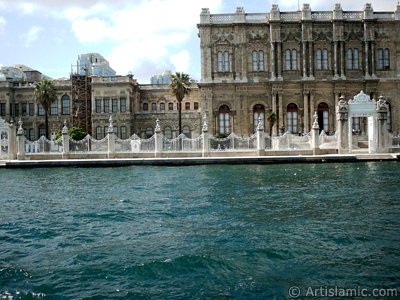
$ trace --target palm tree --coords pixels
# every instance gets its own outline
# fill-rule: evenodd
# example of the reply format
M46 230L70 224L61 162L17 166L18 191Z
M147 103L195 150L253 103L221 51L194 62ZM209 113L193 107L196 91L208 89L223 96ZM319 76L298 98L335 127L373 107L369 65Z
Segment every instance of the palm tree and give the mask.
M272 135L272 129L277 119L276 113L271 110L269 110L266 117L268 122L269 122L269 133L271 137Z
M188 95L190 91L190 79L189 75L182 72L177 72L173 75L172 76L172 80L170 84L170 87L178 102L178 106L179 130L179 136L182 132L181 116L182 106L182 101L186 95Z
M45 126L46 136L47 140L49 138L48 123L48 116L51 105L56 99L56 89L52 81L45 79L36 83L34 93L38 104L42 105L44 109L45 113Z

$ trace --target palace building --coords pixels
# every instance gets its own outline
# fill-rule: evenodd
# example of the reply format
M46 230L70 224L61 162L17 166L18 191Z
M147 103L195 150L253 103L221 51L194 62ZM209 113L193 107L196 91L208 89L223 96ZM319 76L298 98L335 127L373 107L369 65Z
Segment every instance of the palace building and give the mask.
M376 100L382 95L389 105L387 129L395 134L400 133L400 4L391 12L375 12L369 3L361 11L344 11L339 3L330 11L313 11L308 4L304 4L301 11L281 12L276 4L267 13L246 13L242 7L231 14L211 14L208 8L202 10L198 26L201 52L201 80L192 84L192 92L182 102L182 127L185 134L193 137L200 136L204 114L208 120L210 134L220 136L226 136L233 132L238 135L248 136L254 134L259 118L269 132L269 113L275 113L276 119L271 134L276 135L288 131L295 134L309 133L316 111L320 129L331 135L337 130L335 109L341 96L348 100L361 92ZM157 118L160 122L164 135L170 139L178 135L178 111L177 102L168 85L168 78L154 77L151 84L139 84L131 75L117 76L104 58L96 53L79 55L77 70L71 72L70 78L54 80L57 90L57 99L51 107L49 119L50 132L55 132L61 129L64 119L68 124L82 127L96 139L106 137L110 114L114 121L114 130L119 138L124 139L136 134L143 138L153 136ZM19 65L0 69L0 117L8 122L22 120L27 138L34 141L45 133L43 108L37 104L33 93L35 82L46 77L38 71ZM353 117L351 125L355 133L361 135L367 131L367 118Z
M388 130L399 133L400 126L400 5L392 12L374 12L370 4L366 4L363 11L344 11L340 4L336 4L333 11L312 11L308 4L304 4L301 11L289 12L280 12L278 5L273 5L269 13L245 13L244 9L239 7L234 14L211 14L208 9L203 9L198 26L201 51L201 79L199 86L203 99L203 109L207 114L214 134L228 134L232 132L245 135L254 133L259 116L266 122L266 112L271 111L275 113L277 120L272 133L287 132L303 134L310 132L314 111L318 114L319 127L329 134L336 132L335 109L341 96L348 100L362 90L376 101L381 94L389 104L389 110L387 126ZM365 132L367 123L364 117L353 118L353 131L358 132Z

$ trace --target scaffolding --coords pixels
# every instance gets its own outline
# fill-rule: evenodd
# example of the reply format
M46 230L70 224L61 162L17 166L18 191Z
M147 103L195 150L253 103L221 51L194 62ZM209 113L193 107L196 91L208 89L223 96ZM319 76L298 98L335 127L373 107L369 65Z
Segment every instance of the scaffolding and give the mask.
M76 66L76 72L72 65L71 72L71 86L72 108L72 125L80 128L84 130L87 134L92 134L91 109L91 76L87 70L84 75L80 74L79 70L79 66Z

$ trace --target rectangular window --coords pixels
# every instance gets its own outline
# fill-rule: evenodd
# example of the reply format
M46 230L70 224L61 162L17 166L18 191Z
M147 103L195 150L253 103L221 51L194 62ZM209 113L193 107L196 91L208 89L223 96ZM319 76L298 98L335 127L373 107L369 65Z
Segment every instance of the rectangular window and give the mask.
M44 116L45 115L45 111L42 105L40 104L38 104L38 116Z
M148 109L148 103L143 103L143 111L146 111L147 113Z
M165 111L165 103L160 103L160 111L163 112Z
M58 109L57 105L58 107L57 101L56 101L52 103L50 107L50 115L58 115Z
M108 98L104 98L103 101L104 113L109 113L110 111L110 99Z
M120 100L120 112L126 112L126 99L125 97L121 97Z
M44 136L46 136L46 131L44 126L40 126L39 129L39 137Z
M126 139L127 137L126 136L127 132L126 131L126 127L125 126L121 126L121 139Z
M185 110L190 110L190 102L185 102Z
M34 103L29 103L29 116L34 116Z
M102 127L98 126L97 128L96 126L96 139L99 140L103 138L103 132Z
M19 104L17 103L15 103L15 116L18 117L20 112L19 109Z
M62 102L62 115L69 115L70 111L70 101L69 97L65 95L66 96L63 96L61 100Z
M194 110L198 110L199 108L199 103L198 102L194 102Z
M22 103L22 111L21 112L22 116L27 116L27 103Z
M116 99L112 99L112 112L114 113L118 112L118 100Z
M28 137L30 141L34 141L35 139L35 132L33 128L32 128L30 129L29 130L29 137Z
M152 111L152 112L156 112L157 111L157 107L156 103L152 103L151 107Z
M5 116L6 114L6 104L4 103L0 103L0 116Z
M101 100L100 98L96 98L95 101L95 112L97 113L101 113Z
M173 110L173 103L168 103L168 110L171 111Z
M113 128L115 136L116 137L118 137L118 127L117 126L113 127Z

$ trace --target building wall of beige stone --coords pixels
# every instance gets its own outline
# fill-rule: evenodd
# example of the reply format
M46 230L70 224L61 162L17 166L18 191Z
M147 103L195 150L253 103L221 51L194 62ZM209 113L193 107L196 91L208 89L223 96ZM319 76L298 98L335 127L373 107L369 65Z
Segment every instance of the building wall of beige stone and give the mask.
M390 130L396 133L400 133L400 30L400 4L391 12L374 12L370 5L366 4L363 10L348 12L343 10L339 3L335 6L333 11L313 12L308 4L304 4L301 11L291 12L280 12L278 5L273 5L269 13L246 14L243 8L238 8L234 14L210 14L209 9L203 9L198 26L200 39L202 71L200 89L203 99L203 110L207 113L209 122L214 134L234 132L238 134L248 135L254 133L254 126L261 107L265 115L270 110L276 113L278 119L273 129L274 134L288 130L295 133L306 133L310 131L314 112L318 113L320 126L331 134L335 132L335 107L340 96L350 99L362 90L377 100L381 94L390 103Z

